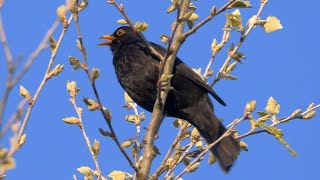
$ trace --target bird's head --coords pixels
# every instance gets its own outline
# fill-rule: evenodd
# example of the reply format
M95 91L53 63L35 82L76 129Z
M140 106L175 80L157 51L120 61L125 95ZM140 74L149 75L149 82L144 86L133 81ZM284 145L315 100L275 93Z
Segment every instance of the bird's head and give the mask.
M98 44L101 45L106 46L110 46L112 52L114 53L123 45L134 41L141 40L141 38L131 27L127 26L122 26L115 30L112 35L104 35L99 38L104 39L108 41Z

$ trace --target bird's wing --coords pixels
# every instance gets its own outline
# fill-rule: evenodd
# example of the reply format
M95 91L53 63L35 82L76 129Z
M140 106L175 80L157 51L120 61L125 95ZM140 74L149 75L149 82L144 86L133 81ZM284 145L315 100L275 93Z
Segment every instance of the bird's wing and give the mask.
M177 64L176 67L176 73L178 73L180 74L202 88L213 96L218 102L224 106L226 106L226 104L211 87L201 79L201 77L197 74L189 67L178 58L177 58L175 62ZM163 47L157 44L151 42L151 44L160 54L164 55L166 51L167 50Z

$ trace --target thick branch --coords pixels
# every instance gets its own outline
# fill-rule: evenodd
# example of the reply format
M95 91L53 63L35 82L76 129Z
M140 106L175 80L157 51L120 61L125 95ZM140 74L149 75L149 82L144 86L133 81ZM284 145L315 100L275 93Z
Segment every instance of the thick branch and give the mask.
M163 115L163 111L167 96L171 87L171 78L167 82L166 87L162 88L166 90L161 90L160 94L158 93L158 97L160 96L161 98L157 98L155 103L151 120L148 127L148 130L144 139L146 143L142 161L141 164L141 168L137 174L138 180L143 180L147 179L154 156L153 146L154 142L154 138L160 127L161 123L161 119ZM181 41L181 36L184 30L184 26L185 24L183 20L178 25L172 45L168 50L170 52L166 61L164 65L164 70L160 77L164 75L168 75L172 74L173 65L176 58L176 55L183 41ZM180 18L187 12L190 1L188 0L182 0L180 7Z

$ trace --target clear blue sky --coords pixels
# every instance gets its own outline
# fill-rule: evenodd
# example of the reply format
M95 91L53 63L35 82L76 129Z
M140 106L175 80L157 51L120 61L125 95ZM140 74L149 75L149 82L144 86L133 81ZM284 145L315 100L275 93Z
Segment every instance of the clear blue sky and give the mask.
M284 29L267 35L262 28L256 28L244 44L241 50L247 57L243 65L238 66L233 74L240 79L236 81L222 80L214 88L226 102L228 106L223 107L214 102L217 115L229 123L235 118L240 117L247 101L255 99L257 103L257 109L263 111L269 97L273 96L281 105L280 116L286 116L296 109L300 108L305 109L311 102L320 103L319 69L320 65L318 44L319 40L317 16L320 3L316 0L303 3L271 0L262 15L263 19L270 15L275 15L280 19ZM74 71L69 65L67 56L71 55L82 58L75 45L77 35L73 23L67 33L54 64L66 64L62 74L47 83L33 111L26 130L27 142L15 156L17 167L8 173L8 180L32 179L39 180L72 179L72 174L77 174L80 180L82 176L75 170L82 165L94 167L92 160L79 128L62 123L62 118L76 115L71 105L68 101L69 97L65 85L67 80L76 80L81 90L78 104L85 108L81 100L83 96L94 97L86 76L82 71ZM249 146L249 152L242 152L230 174L226 175L221 172L217 165L209 166L206 162L193 174L186 174L183 179L246 179L251 180L256 179L267 180L290 179L294 180L319 178L319 150L320 126L319 117L306 121L297 120L281 126L287 141L298 154L296 158L292 157L284 147L271 136L264 134L249 137L244 140ZM89 7L79 15L90 67L99 67L102 75L97 81L97 86L102 98L103 104L112 110L114 127L120 139L125 140L135 134L135 126L124 121L124 116L130 112L121 107L124 103L122 90L116 79L112 65L112 56L109 48L97 46L100 42L98 37L104 34L110 34L119 26L115 21L123 17L114 8L103 0L89 1ZM23 55L26 59L37 46L45 33L56 18L56 10L64 1L30 1L5 0L2 14L7 37L14 56ZM170 32L170 25L176 15L164 13L171 1L122 1L130 18L134 21L145 21L150 25L144 36L151 41L161 44L159 36ZM205 67L210 57L210 44L214 37L220 39L225 15L223 15L206 25L188 39L179 52L179 56L190 66L196 68ZM114 170L133 172L113 141L100 135L97 128L108 129L100 113L84 111L84 123L90 139L98 138L101 142L100 165L104 176ZM22 80L21 84L34 94L42 78L50 56L50 50L46 50L36 60L33 67ZM166 119L163 124L159 133L161 138L156 141L163 155L156 158L153 165L158 165L177 131L172 125L172 119ZM20 100L19 89L15 88L11 94L5 118L9 117ZM197 1L198 13L201 19L207 16L211 7L216 1ZM0 78L0 93L3 93L5 78L5 66L2 46L0 52L0 70L3 74ZM256 12L259 5L259 1L253 1L254 8L246 11L242 10L244 19ZM212 67L217 72L225 58L225 54L221 53ZM239 132L245 132L249 125L245 124L239 126ZM53 35L57 39L60 33L61 25ZM230 41L237 42L239 36L233 35ZM0 144L7 145L6 138ZM149 121L145 121L143 126L147 126ZM147 112L147 120L151 117ZM216 6L222 6L223 1Z

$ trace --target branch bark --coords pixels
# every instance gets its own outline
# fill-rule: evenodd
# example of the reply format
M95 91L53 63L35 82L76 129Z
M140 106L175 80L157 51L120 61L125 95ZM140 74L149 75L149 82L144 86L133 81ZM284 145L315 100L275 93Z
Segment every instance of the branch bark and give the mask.
M162 88L163 90L160 91L157 96L161 98L157 98L154 107L151 120L148 127L148 130L144 139L146 143L142 161L140 166L143 167L139 171L137 175L137 180L144 180L148 178L152 161L155 155L154 154L153 146L154 142L154 138L159 129L162 122L163 111L167 96L171 87L171 79L168 79L166 86ZM163 76L172 74L173 67L176 57L176 55L183 41L182 40L181 35L183 35L185 22L181 21L182 22L176 21L179 22L177 29L175 33L175 37L172 43L172 46L168 48L169 54L165 64L164 65L164 69L159 79L160 80ZM187 12L190 2L189 0L182 0L180 6L180 10L179 19Z

